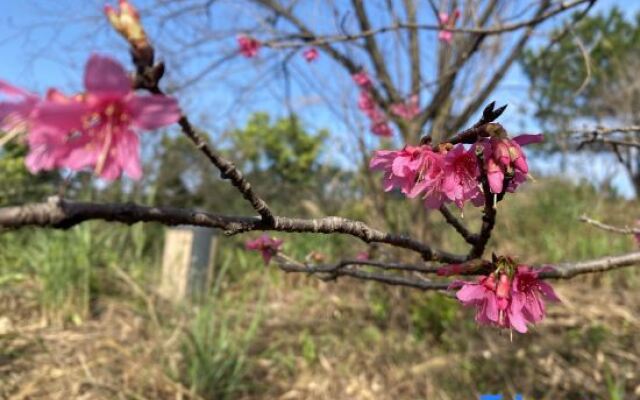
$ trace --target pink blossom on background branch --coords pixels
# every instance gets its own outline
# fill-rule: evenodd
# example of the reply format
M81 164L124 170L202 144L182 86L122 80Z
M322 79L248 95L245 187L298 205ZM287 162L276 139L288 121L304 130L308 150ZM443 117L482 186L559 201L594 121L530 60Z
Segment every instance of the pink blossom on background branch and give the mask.
M239 48L240 53L244 56L248 58L252 58L256 56L262 44L256 39L250 36L242 34L243 35L238 35L237 40Z
M366 71L362 70L362 71L356 73L352 75L352 77L357 86L358 86L363 89L369 89L372 85L371 79Z
M268 265L272 257L276 255L283 243L283 240L275 238L273 238L266 234L265 234L252 241L247 241L245 246L249 250L253 250L261 252L262 257L265 265Z
M314 61L318 58L319 54L318 50L316 48L312 47L304 51L303 56L307 62L312 62Z
M411 120L417 116L420 111L418 103L418 95L411 95L407 102L401 102L392 104L390 108L391 112L397 116L406 120Z
M457 20L460 16L460 12L457 8L451 16L448 14L443 12L439 13L439 21L443 29L439 30L438 35L438 39L443 42L450 44L453 38L453 32L452 32L446 28L454 28Z

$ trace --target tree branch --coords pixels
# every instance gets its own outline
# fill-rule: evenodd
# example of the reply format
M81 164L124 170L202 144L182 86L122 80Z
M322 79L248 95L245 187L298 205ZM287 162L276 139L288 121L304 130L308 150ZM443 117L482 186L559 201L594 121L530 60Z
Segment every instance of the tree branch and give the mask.
M388 233L372 228L363 222L334 216L314 219L293 218L274 216L273 222L268 222L259 217L217 215L209 213L170 207L153 207L143 206L132 203L111 203L103 204L68 201L57 197L51 197L48 202L27 204L20 206L0 208L0 228L14 228L29 226L51 227L65 229L89 220L100 220L130 224L141 222L158 222L164 225L191 225L223 229L228 235L251 231L271 231L334 234L344 234L358 238L367 243L383 243L417 252L426 260L448 263L458 263L464 260L463 256L453 254L433 249L429 246L407 236Z
M237 188L245 199L250 202L252 206L264 220L266 224L274 224L274 216L266 202L255 193L251 185L246 179L240 170L231 162L222 157L215 152L213 150L195 130L185 115L182 115L178 122L183 132L194 144L220 171L220 175L222 179L230 180L233 186Z
M626 227L622 228L609 225L603 223L596 220L590 218L585 215L580 216L580 221L594 226L602 230L606 231L625 235L629 235L633 234L635 235L640 234L640 228L634 228Z
M374 36L372 35L368 35L364 37L365 41L365 47L374 67L377 75L391 102L395 102L401 100L386 67L385 61L383 58ZM363 0L352 0L352 4L355 10L361 31L370 31L371 27L369 19L366 12Z
M515 61L520 55L524 47L528 42L532 35L537 25L536 23L532 23L522 35L518 41L513 47L510 53L493 75L489 81L455 119L453 123L449 126L451 130L456 131L460 129L477 109L481 106L492 93ZM551 0L544 0L541 4L537 11L535 20L542 16L551 3ZM541 19L538 23L543 22Z
M410 56L411 86L411 95L419 95L421 82L421 61L420 52L419 33L417 28L409 28L409 50ZM414 25L416 24L416 8L414 0L404 0L405 8L409 24Z
M640 252L635 252L616 256L611 256L587 261L572 263L564 263L553 267L553 270L543 271L539 272L539 277L543 279L569 279L581 274L603 272L625 267L636 265L640 263Z
M427 280L423 278L397 275L374 273L355 269L347 268L354 263L343 262L336 265L320 265L316 266L303 264L288 257L280 255L278 262L278 267L285 272L290 272L305 273L313 275L319 274L321 279L327 281L336 279L341 276L347 276L362 280L369 280L391 285L408 287L423 290L446 290L451 282L435 282Z
M314 32L292 13L291 10L284 7L276 1L272 0L252 0L257 3L275 12L283 17L296 27L301 32L296 36L304 41L305 45L317 45L328 54L337 62L345 68L349 74L355 74L361 70L361 66L339 51L327 41L322 41L316 42L317 38ZM369 90L378 105L386 110L388 107L387 101L376 87L372 86ZM264 44L269 46L269 41Z
M399 23L374 29L361 30L361 32L353 34L324 35L314 35L313 39L305 35L296 34L283 36L281 38L269 40L264 42L266 46L274 48L293 47L299 47L309 45L323 45L332 43L352 41L399 30L425 30L438 31L442 29L441 24L420 24L409 22L407 23ZM528 20L510 24L485 28L479 27L461 27L457 28L453 27L447 27L447 31L455 33L480 34L488 36L503 34L536 25L563 12L576 7L582 4L594 2L594 0L576 0L569 3L561 2L559 6L541 15ZM274 2L266 0L270 4ZM264 3L265 0L258 0Z
M478 235L474 234L466 228L462 222L454 215L451 212L444 204L438 209L448 223L463 237L466 242L472 245L475 245L479 239Z

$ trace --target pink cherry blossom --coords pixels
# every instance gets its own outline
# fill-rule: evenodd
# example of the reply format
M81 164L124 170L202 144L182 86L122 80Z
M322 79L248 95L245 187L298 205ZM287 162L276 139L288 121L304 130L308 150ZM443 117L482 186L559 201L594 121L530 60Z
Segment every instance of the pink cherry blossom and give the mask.
M373 157L370 162L370 168L373 170L382 170L384 173L383 187L385 191L390 191L395 188L400 189L403 194L408 195L412 192L417 180L424 161L423 152L431 150L426 146L415 147L413 146L407 146L401 150L397 151L383 150L375 152Z
M371 94L367 91L364 90L359 93L358 100L358 108L367 116L372 119L377 119L376 113L377 111L377 105Z
M256 56L262 44L256 39L250 36L242 34L237 36L237 41L239 46L239 50L242 55L248 58L252 58Z
M513 305L510 280L506 274L501 273L496 283L495 273L485 277L480 277L477 282L457 282L453 285L461 285L461 289L457 292L456 297L466 306L472 306L476 307L476 322L483 325L491 325L506 328L512 328L521 333L525 333L527 329L524 317L518 304Z
M30 172L35 173L42 170L50 170L63 167L72 149L69 131L65 126L61 128L55 125L40 123L39 119L32 116L30 120L29 132L27 136L27 142L29 146L29 152L26 158L25 163ZM63 104L76 103L81 104L83 99L82 96L69 97L55 89L50 89L44 99L48 102ZM77 139L78 135L70 135Z
M260 251L265 265L268 265L272 257L276 255L283 243L283 240L275 238L269 237L266 233L260 237L252 241L247 241L245 245L246 249L251 250Z
M452 202L462 209L465 202L470 200L474 201L482 196L478 186L479 170L474 148L466 150L463 144L459 144L449 151L443 150L435 151L429 146L425 145L416 147L408 146L398 151L389 151L385 150L375 152L369 167L374 170L382 170L384 174L384 190L389 191L395 188L400 189L408 198L422 197L427 208L438 208L447 202Z
M370 259L369 254L367 251L362 251L356 254L356 260L361 261L367 261Z
M490 325L512 329L525 334L528 330L527 324L534 324L540 322L545 317L545 306L543 298L553 301L559 301L552 287L538 278L538 272L524 265L520 265L515 268L512 279L507 273L501 272L478 278L476 282L455 281L450 288L460 288L455 296L466 306L476 306L476 321L481 324Z
M449 14L441 12L439 15L439 22L445 29L440 30L438 34L438 38L439 40L448 44L452 41L453 37L453 33L445 28L452 28L455 26L456 22L460 15L460 11L456 9L451 17Z
M352 75L352 77L354 81L360 88L364 89L368 89L372 86L372 82L367 72L363 70L361 71L356 73Z
M485 162L485 167L490 187L492 193L498 194L505 190L504 185L505 176L509 177L509 184L506 190L513 192L519 185L525 181L528 173L528 166L524 152L522 150L521 146L533 143L537 143L543 141L543 135L531 135L527 134L518 136L512 139L506 138L492 137L483 139L478 145L483 146L483 151Z
M498 301L496 293L496 284L494 274L487 276L481 277L475 282L458 281L453 283L451 288L460 287L455 296L466 306L474 306L476 310L475 320L480 324L490 325L495 324L499 317Z
M402 102L393 104L390 108L392 113L406 120L412 120L419 113L418 96L413 94L406 103Z
M304 51L303 55L306 61L308 62L312 62L316 60L318 58L319 54L318 50L316 48L312 47Z
M39 99L36 95L23 90L8 83L0 80L0 95L4 95L10 99L9 101L0 101L0 130L7 132L18 130L27 130L29 127L29 121L32 117Z
M552 287L544 281L538 279L538 272L525 265L520 265L517 268L512 284L512 296L517 306L522 305L522 312L527 322L534 324L541 321L544 317L546 312L543 297L550 301L560 301Z
M29 133L28 140L30 148L26 166L33 172L63 167L78 171L89 167L93 169L97 175L107 180L113 180L119 177L123 171L132 179L139 179L142 174L140 162L138 130L153 130L172 124L180 118L180 110L175 99L161 95L141 96L131 90L131 81L123 67L116 60L93 54L86 65L84 81L86 91L83 95L69 98L55 91L50 92L46 100L38 105L32 129Z
M477 157L473 148L466 150L463 144L459 144L446 154L443 176L442 190L446 197L462 209L465 202L481 195L478 184L478 180L480 173L477 163Z
M443 191L443 187L445 176L445 155L441 152L433 151L429 146L425 146L421 159L421 163L417 174L416 183L408 197L413 198L413 197L422 196L425 207L436 209L440 207L446 202L447 198Z
M371 128L371 132L376 135L378 136L385 137L389 137L393 135L393 131L389 125L386 121L382 121L374 124Z
M358 99L358 107L369 119L371 123L371 132L377 136L388 137L393 135L393 132L388 123L387 116L381 111L370 92L367 88L360 91Z

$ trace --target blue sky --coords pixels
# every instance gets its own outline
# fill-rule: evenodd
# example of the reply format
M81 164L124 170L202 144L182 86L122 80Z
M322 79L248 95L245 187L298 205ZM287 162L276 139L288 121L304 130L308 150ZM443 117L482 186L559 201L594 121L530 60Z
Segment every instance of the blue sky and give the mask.
M102 14L103 2L94 0L36 0L16 1L0 0L3 4L0 19L0 51L3 61L0 65L0 78L36 92L42 92L52 85L73 91L81 89L83 62L92 51L107 52L127 63L128 55L123 41L110 30ZM259 109L276 116L284 116L287 112L282 94L283 80L277 78L266 81L263 75L272 58L267 55L257 60L233 59L218 72L189 89L185 89L181 100L185 108L199 116L202 124L212 131L221 132L226 128L243 124L248 114ZM328 128L338 136L347 135L352 127L342 122L323 98L309 90L315 85L326 86L330 103L339 95L330 86L343 87L350 84L348 76L337 76L335 66L323 54L313 66L300 61L291 64L292 83L291 88L292 108L302 114L303 119L311 129ZM516 110L521 106L526 106L528 101L526 80L516 65L493 95L502 102L511 105L501 122L519 131L536 131L538 127L534 120ZM221 36L240 26L247 29L251 28L245 10L238 6L241 2L228 2L226 6L212 9L212 15L200 18L202 24L210 23ZM183 76L195 74L210 61L201 55L186 62L175 62L167 55L169 66L165 84L177 85L184 81ZM150 36L175 43L188 40L190 32L169 21L166 28L157 27ZM307 21L318 29L328 32L336 30L319 11L318 0L301 1L310 16ZM595 8L596 13L616 5L631 15L640 10L640 1L599 0ZM231 33L226 41L207 49L212 52L233 51L236 45ZM253 81L256 87L241 101L234 101L243 86L250 86ZM148 8L151 0L135 1L143 11L143 18L156 11ZM630 187L620 175L616 180L624 192L629 193ZM371 6L372 21L382 23L375 10ZM343 155L336 155L337 162L344 163ZM539 167L549 169L548 163L541 162ZM418 2L430 12L426 2ZM158 55L164 59L161 47ZM270 50L266 49L262 54L269 54ZM369 138L374 145L377 139ZM333 106L339 108L337 99Z

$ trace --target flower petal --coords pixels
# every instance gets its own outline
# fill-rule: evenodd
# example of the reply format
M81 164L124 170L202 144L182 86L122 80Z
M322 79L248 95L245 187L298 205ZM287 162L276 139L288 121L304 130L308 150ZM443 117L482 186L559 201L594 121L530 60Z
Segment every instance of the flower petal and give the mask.
M80 130L82 127L82 118L88 110L84 104L78 102L64 103L49 101L44 101L36 109L37 115L35 121L35 125L40 125L49 126L66 133L75 130Z
M521 146L530 144L535 143L539 143L543 141L544 141L544 135L542 134L524 134L513 138L512 140Z
M118 145L117 152L118 162L126 174L132 179L137 180L142 177L142 170L140 158L139 141L138 135L131 131L123 132Z
M127 101L127 106L132 118L131 122L134 127L145 130L153 130L170 125L178 121L181 115L180 109L176 100L171 97L157 95L149 96L141 96L133 95Z
M125 95L131 91L131 81L122 65L112 58L93 54L90 58L86 66L84 80L85 88L90 92L98 92L109 93L115 95Z

